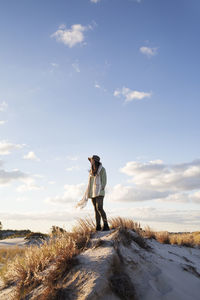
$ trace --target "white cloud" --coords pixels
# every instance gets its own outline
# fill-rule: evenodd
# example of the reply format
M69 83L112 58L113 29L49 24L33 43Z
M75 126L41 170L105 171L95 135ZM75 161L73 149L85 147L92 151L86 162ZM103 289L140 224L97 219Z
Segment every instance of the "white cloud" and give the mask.
M29 151L31 152L27 152L29 153L25 155L24 156L23 158L27 160L37 161L41 161L40 160L35 154L33 151Z
M161 201L177 203L195 203L200 204L200 160L197 160L187 163L169 165L165 164L162 160L158 159L153 161L143 162L134 161L128 162L126 164L120 171L131 177L129 185L118 184L112 187L106 187L106 197L111 201L126 202L157 201ZM47 202L51 203L62 203L66 204L72 202L76 203L82 198L86 188L86 184L80 183L82 184L70 185L66 185L64 195L48 198ZM74 168L72 167L67 169L71 172Z
M34 184L23 184L25 185L20 185L17 189L16 188L17 192L23 193L24 192L38 190L43 190L44 188L44 187Z
M47 198L46 201L47 203L58 204L58 203L62 204L66 204L72 202L74 202L74 205L82 198L85 192L86 188L86 184L80 183L82 184L70 185L65 185L64 187L65 191L63 195L62 196L58 196Z
M33 176L36 178L44 179L45 177L45 175L41 174L34 174Z
M200 219L199 216L200 210L188 210L180 209L182 210L172 209L159 209L151 207L134 207L127 212L127 216L129 215L137 221L141 222L145 222L147 224L156 224L157 230L166 230L170 231L170 229L178 231L199 230L200 223Z
M97 3L101 1L102 0L90 0L91 3Z
M3 140L1 141L0 142L0 155L6 155L10 154L12 150L19 149L23 148L25 146L23 145L17 144L13 144L4 140Z
M75 165L67 168L66 167L66 171L70 171L79 170L80 169L79 166Z
M120 171L127 175L132 177L130 181L134 183L137 188L146 189L151 189L155 191L166 192L170 194L181 192L197 190L200 188L199 181L200 183L200 160L196 160L188 163L169 165L165 164L160 160L143 163L135 161L127 162L125 166Z
M6 185L10 183L10 182L17 181L17 180L24 181L28 180L29 176L29 175L25 173L20 171L21 170L16 169L9 171L4 170L3 167L4 163L1 159L0 161L0 185Z
M1 104L0 102L0 112L2 112L6 110L8 106L8 105L4 100Z
M142 189L131 186L126 186L121 184L117 184L112 188L109 189L108 198L112 201L132 202L143 201L147 201L157 199L164 198L168 196L168 192L161 192L150 189Z
M54 181L49 181L48 184L53 185L57 183Z
M101 87L96 81L94 87L98 89L102 88Z
M159 160L150 161L145 163L136 161L127 162L125 166L119 170L122 170L120 171L130 176L136 176L137 173L138 178L141 174L143 180L143 177L150 177L153 175L160 174L161 171L164 170L165 166L162 160L158 159Z
M56 63L51 63L51 66L55 68L57 68L59 65Z
M142 2L142 0L127 0L133 2L137 2L138 4Z
M158 200L162 202L165 201L165 202L167 201L175 203L193 203L200 204L200 189L199 191L191 192L192 191L186 192L175 193L170 195L164 199L160 199Z
M1 168L0 170L0 185L4 185L8 184L13 181L18 180L22 180L29 177L28 176L28 175L18 170L6 171L5 170ZM0 167L2 167L3 164L1 160L0 163Z
M67 155L67 157L66 158L71 161L76 161L80 158L78 156L74 155Z
M190 198L188 194L186 193L172 193L174 194L170 194L165 198L158 199L158 202L165 202L180 203L186 203L190 202Z
M190 196L191 201L196 203L200 204L200 190L198 191L197 191L191 195Z
M115 217L119 215L123 217L128 217L136 221L141 223L143 228L148 224L157 230L180 231L195 231L199 230L200 224L200 210L189 210L163 209L159 209L151 207L144 207L140 206L138 207L134 207L128 210L125 208L114 208L108 211L107 212L108 218ZM49 221L47 229L52 226L52 222L57 222L55 223L62 222L60 225L62 227L64 222L67 226L71 221L74 225L75 220L81 217L88 217L88 215L94 217L94 211L86 208L83 210L74 209L70 202L69 206L64 209L60 210L31 212L18 212L14 211L10 212L0 212L0 219L4 225L4 222L8 224L8 221L16 221L16 225L22 222L19 226L23 229L24 223L27 219L28 228L36 225L33 222L39 223L39 226L37 230L41 230L41 225L44 231L44 222Z
M7 122L5 120L0 120L0 125L3 125Z
M29 176L30 177L28 177L21 180L25 183L24 184L17 187L17 192L24 192L38 190L42 190L45 188L41 186L40 186L35 183L35 179Z
M29 200L25 197L17 197L16 200L16 202L27 202Z
M30 221L30 227L32 224L31 225L32 221L43 221L66 222L73 221L73 222L80 217L83 217L89 214L87 210L81 210L73 209L73 207L70 207L70 208L62 210L63 211L56 210L58 211L48 211L28 212L0 212L0 220L11 220L22 221L26 220Z
M80 24L75 24L71 26L71 29L68 29L64 26L66 25L61 25L57 31L50 36L54 38L59 42L61 42L71 48L78 44L81 44L85 39L84 32L88 30L93 28L90 26L84 26Z
M114 95L115 97L119 97L121 96L125 98L125 102L130 102L134 100L141 100L145 98L150 98L152 94L150 93L142 92L134 90L128 89L130 88L123 87L122 89L118 89L114 91Z
M73 69L78 73L80 73L80 68L78 62L76 62L72 64Z
M157 53L157 48L153 48L142 46L144 47L140 47L140 52L150 58L151 57L156 55Z
M95 88L100 90L104 92L107 92L107 89L102 86L97 82L95 82L94 86Z

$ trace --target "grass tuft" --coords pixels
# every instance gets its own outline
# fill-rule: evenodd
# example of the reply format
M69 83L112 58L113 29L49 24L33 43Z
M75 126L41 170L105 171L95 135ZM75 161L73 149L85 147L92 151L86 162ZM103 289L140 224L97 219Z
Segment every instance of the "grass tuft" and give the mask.
M28 234L27 234L25 238L25 240L38 239L44 240L48 238L48 235L43 233L37 232L32 232Z
M170 237L169 232L165 231L164 232L160 232L156 233L156 240L161 243L164 244L170 244Z
M121 228L125 229L129 229L138 233L142 230L140 227L140 223L136 222L133 221L133 220L126 218L117 217L109 219L110 228L113 229Z
M55 233L39 247L37 246L31 246L25 249L22 257L18 255L11 261L7 263L2 274L6 285L17 283L18 295L19 299L25 299L26 295L32 291L35 288L43 282L46 288L46 295L48 290L53 292L52 287L56 287L54 292L59 294L59 289L57 289L58 284L62 277L77 263L75 256L86 248L90 239L92 233L95 232L94 222L89 219L80 219L77 226L74 227L71 232L59 231L55 236ZM52 270L49 270L50 266Z
M144 234L142 235L146 238L152 239L156 239L156 234L154 230L153 230L148 226L146 226L142 234Z

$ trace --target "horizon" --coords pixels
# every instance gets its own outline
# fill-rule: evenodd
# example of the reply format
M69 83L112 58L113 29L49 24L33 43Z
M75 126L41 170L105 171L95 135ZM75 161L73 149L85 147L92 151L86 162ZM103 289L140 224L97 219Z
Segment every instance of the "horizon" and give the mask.
M200 141L199 137L200 125L199 79L200 41L198 29L200 24L200 2L195 0L190 3L184 0L162 2L158 0L70 0L19 1L8 0L0 2L0 28L1 32L0 65L0 173L1 204L0 219L4 228L27 229L34 231L48 232L53 225L68 229L80 218L90 216L94 218L93 208L90 199L86 208L82 210L75 209L75 205L83 196L88 182L89 158L94 154L99 155L107 173L107 183L104 204L108 219L117 216L131 218L143 227L148 225L157 231L165 230L171 232L200 231Z

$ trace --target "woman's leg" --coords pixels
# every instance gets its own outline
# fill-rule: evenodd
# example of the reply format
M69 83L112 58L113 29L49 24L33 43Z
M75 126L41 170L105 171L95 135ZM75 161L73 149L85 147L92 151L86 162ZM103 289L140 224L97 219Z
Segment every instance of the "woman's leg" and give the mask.
M96 198L96 208L98 211L103 221L104 225L103 230L109 230L109 227L107 221L107 217L105 212L103 208L103 200L104 196L99 196L97 197Z
M92 198L92 202L94 207L95 212L96 224L96 230L101 230L101 224L100 220L101 222L101 217L100 213L97 208L97 203L96 199L98 198L94 197L96 198Z

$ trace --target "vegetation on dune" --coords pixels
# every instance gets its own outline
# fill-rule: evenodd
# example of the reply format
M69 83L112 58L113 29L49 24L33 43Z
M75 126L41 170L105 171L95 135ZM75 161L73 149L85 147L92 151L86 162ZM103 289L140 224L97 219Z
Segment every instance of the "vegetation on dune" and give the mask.
M154 231L149 228L148 229L148 230L143 232L144 237L151 238L153 238L159 242L163 244L167 244L183 246L190 247L200 246L200 232L195 232L189 233L191 232L185 233L171 233L167 231L158 232Z
M136 222L135 222L131 219L127 218L115 217L116 218L112 218L109 220L110 228L113 229L120 228L133 230L134 231L140 234L140 233L142 230L140 226L140 223Z
M8 229L6 230L0 230L0 240L4 239L11 238L23 237L32 232L29 230L12 230Z
M154 239L161 243L166 244L176 244L176 245L192 247L196 246L200 246L200 232L177 233L170 233L166 231L157 232L153 230L148 226L145 227L143 231L140 226L140 223L134 222L133 220L126 218L117 217L110 220L111 228L121 228L128 229L132 230L136 232L141 236L145 238Z
M87 248L91 237L95 230L95 223L90 219L80 219L77 225L69 232L61 228L54 226L52 228L52 232L49 236L38 233L32 233L28 235L28 239L36 237L43 238L43 243L39 246L32 246L25 248L0 249L0 262L3 266L1 269L0 274L6 286L15 283L17 287L17 292L16 299L23 299L36 287L43 283L45 299L56 299L61 291L60 283L72 267L77 264L76 256ZM122 243L130 244L133 240L140 246L148 251L149 247L146 242L147 239L154 239L161 243L182 245L186 246L190 246L200 245L200 232L177 234L166 232L156 232L147 227L143 230L138 223L126 218L117 217L109 220L110 229L119 229L119 237ZM118 274L112 278L111 283L112 288L116 289ZM122 291L117 292L122 294ZM136 236L133 232L138 234ZM37 298L41 300L43 298Z
M180 233L176 234L172 233L169 234L170 244L176 244L178 245L192 247L196 246L200 246L200 232L194 232L190 233Z
M50 236L47 234L46 234L39 232L31 232L27 234L25 238L25 240L38 239L44 240Z
M25 249L23 256L17 255L11 262L10 260L5 264L2 275L5 285L8 285L13 283L17 283L17 292L16 299L24 299L25 295L43 282L45 282L45 294L47 297L48 291L54 294L57 289L57 283L62 277L71 267L75 263L74 257L86 248L92 233L95 232L95 225L90 219L81 220L78 221L78 225L73 228L71 232L61 232L59 230L51 235L50 239L45 241L40 247L36 246L31 246ZM51 268L51 272L48 272L48 268Z
M14 261L17 256L19 257L23 257L24 255L25 250L26 249L17 247L13 247L11 248L0 248L0 276L4 281L4 276L7 271L7 266L8 262L10 262Z

